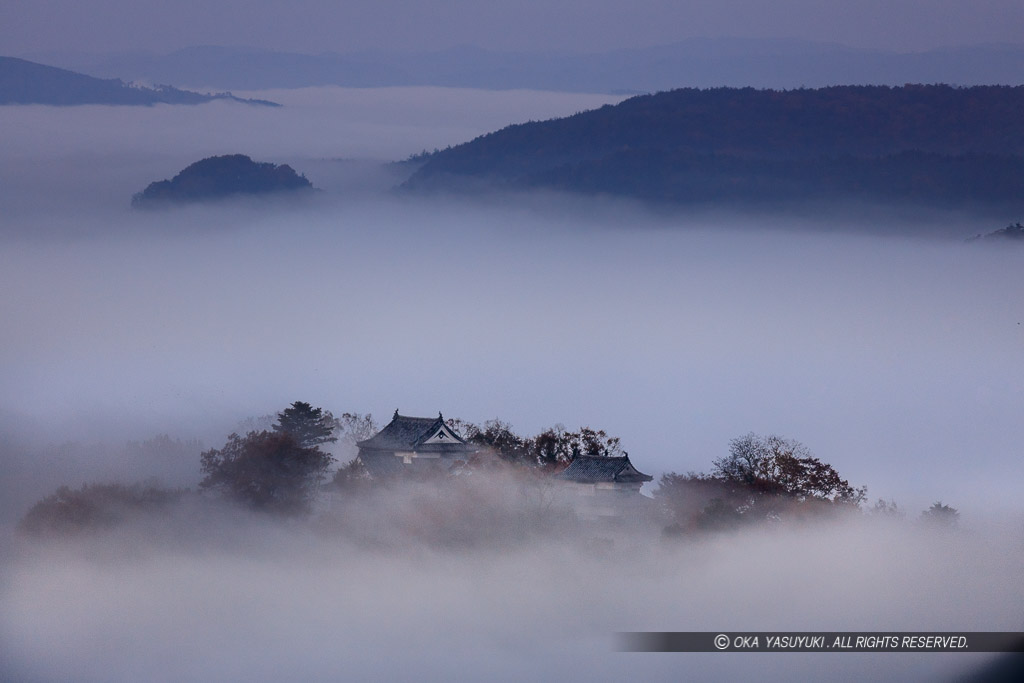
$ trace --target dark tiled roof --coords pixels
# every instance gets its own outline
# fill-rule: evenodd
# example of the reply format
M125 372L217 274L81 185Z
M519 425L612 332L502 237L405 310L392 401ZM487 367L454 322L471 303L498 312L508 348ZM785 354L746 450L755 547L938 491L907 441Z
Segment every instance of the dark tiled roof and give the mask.
M365 449L387 451L411 451L420 450L429 451L466 452L475 450L453 431L456 441L447 443L422 445L424 441L434 434L445 422L440 414L435 418L427 418L403 416L396 411L392 421L371 438L357 443L358 448Z
M628 456L614 457L586 456L577 456L567 468L556 476L558 479L583 483L611 482L620 483L634 483L651 481L653 477L638 471L630 462Z

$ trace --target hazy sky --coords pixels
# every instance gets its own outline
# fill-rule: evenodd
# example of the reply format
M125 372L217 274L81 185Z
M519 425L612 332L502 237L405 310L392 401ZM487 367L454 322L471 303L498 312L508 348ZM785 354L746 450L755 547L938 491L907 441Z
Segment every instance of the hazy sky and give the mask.
M141 49L167 51L194 44L243 45L307 52L370 49L440 49L464 43L505 50L559 50L590 51L661 44L698 36L734 36L768 38L800 38L877 49L915 51L951 45L988 42L1024 43L1024 4L1017 0L857 0L694 0L683 3L671 0L635 0L631 2L600 0L523 0L497 3L474 0L448 0L444 3L403 0L299 0L287 4L269 0L181 0L172 4L150 0L101 0L85 3L66 0L0 3L0 55L62 50L100 52Z

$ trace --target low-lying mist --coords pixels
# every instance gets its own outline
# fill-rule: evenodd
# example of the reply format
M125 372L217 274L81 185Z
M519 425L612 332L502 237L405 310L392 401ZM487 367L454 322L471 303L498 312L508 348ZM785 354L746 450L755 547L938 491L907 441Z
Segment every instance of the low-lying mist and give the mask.
M1024 548L996 529L966 533L931 531L914 523L855 518L794 527L764 528L671 541L640 530L607 530L573 522L570 514L546 528L510 528L502 518L531 505L488 494L481 510L464 510L456 525L438 511L452 512L450 493L392 488L336 505L312 521L277 521L196 499L170 513L83 538L50 542L22 540L5 568L0 625L5 677L15 680L329 680L344 678L503 680L619 679L628 675L652 680L757 678L771 680L899 677L905 680L949 680L988 665L996 656L961 654L739 655L627 654L617 652L616 632L630 630L823 630L892 631L1019 630L1023 593L1019 576Z
M560 197L436 198L389 193L396 170L376 163L456 142L516 120L562 114L599 103L574 96L405 89L349 92L331 89L257 94L292 105L272 110L220 104L191 108L0 108L0 126L25 132L0 140L0 566L0 677L16 680L149 680L395 678L735 678L894 677L921 680L955 676L990 660L972 655L661 655L616 653L613 632L633 630L1021 630L1023 368L1022 251L949 239L999 228L961 216L940 216L942 237L920 238L922 217L844 210L802 218L729 213L667 214L628 203ZM343 501L303 521L273 521L192 497L169 513L70 541L18 538L13 527L30 505L63 484L154 479L171 487L195 487L200 478L198 452L298 400L341 412L457 417L478 423L497 416L530 435L556 424L592 426L617 437L644 473L707 471L733 438L751 431L798 439L870 498L895 499L909 517L890 524L864 518L742 531L674 542L653 533L612 537L571 523L538 532L492 522L501 496L488 496L449 527L474 539L461 545L428 540L414 527L387 527L386 543L357 534L415 498L406 492ZM131 194L196 160L221 152L292 165L325 191L311 203L229 202L153 213L128 210ZM960 510L960 532L936 535L915 524L918 512L939 500Z

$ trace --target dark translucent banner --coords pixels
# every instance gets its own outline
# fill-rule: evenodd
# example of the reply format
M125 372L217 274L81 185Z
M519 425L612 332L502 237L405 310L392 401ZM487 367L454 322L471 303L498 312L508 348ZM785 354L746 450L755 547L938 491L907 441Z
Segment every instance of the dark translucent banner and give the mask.
M902 652L982 652L999 653L1024 652L1024 632L779 632L752 631L748 632L628 632L619 634L619 652Z

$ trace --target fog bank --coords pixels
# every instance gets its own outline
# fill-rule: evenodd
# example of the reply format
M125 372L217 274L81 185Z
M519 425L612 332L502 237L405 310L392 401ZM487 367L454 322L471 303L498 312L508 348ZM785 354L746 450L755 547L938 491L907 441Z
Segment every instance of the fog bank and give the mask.
M626 630L1019 630L1023 595L1016 575L1023 559L1021 546L984 535L933 536L903 525L855 523L721 536L691 543L631 543L620 538L612 549L596 555L581 542L539 542L497 550L442 552L414 545L402 550L367 550L299 528L235 519L188 532L192 539L163 548L144 542L131 531L64 546L26 548L3 582L0 627L6 674L20 680L251 680L363 678L498 680L620 679L625 675L651 680L759 678L769 680L899 677L905 680L950 680L995 660L994 655L948 654L697 655L617 653L615 632Z

